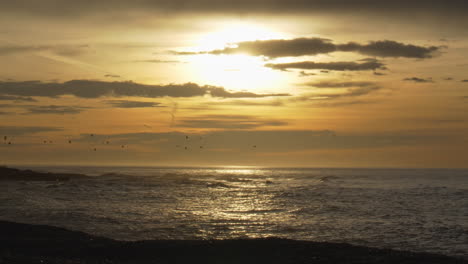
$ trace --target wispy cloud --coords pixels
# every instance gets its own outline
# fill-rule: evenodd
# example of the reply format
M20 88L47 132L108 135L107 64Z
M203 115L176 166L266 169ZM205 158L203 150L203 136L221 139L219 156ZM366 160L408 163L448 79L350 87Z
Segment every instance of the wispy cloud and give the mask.
M26 108L27 112L24 114L77 114L88 108L76 106L65 106L53 105L49 105L47 106L31 106Z
M383 63L376 61L372 61L360 63L354 62L321 62L305 61L300 62L284 63L275 63L270 63L264 65L273 69L282 70L294 69L315 70L320 70L320 69L336 71L360 71L381 69L385 69L385 65Z
M162 64L167 63L184 63L184 62L176 60L165 60L153 59L150 59L146 60L135 60L131 62L140 63L158 63Z
M71 57L80 55L86 52L89 47L88 45L0 45L0 55L7 55L21 53L48 51L52 52L58 55Z
M122 76L118 75L111 74L108 74L104 75L104 77L109 78L119 78Z
M284 121L274 120L267 120L251 116L239 115L205 115L203 116L199 116L188 119L183 119L177 122L176 126L180 127L193 128L200 128L223 129L252 129L260 127L277 126L284 126L288 124L288 123Z
M30 97L19 96L1 95L0 96L0 101L12 101L21 102L19 101L28 102L36 102L36 100Z
M376 86L376 83L372 82L346 82L326 81L323 81L319 82L311 82L305 83L305 85L310 86L317 88L340 88L359 87L363 87Z
M1 135L12 136L18 136L27 134L31 134L45 132L51 132L62 131L63 129L59 127L51 127L43 126L45 127L29 126L0 126L0 133Z
M435 82L431 79L433 78L427 78L427 79L416 77L411 77L403 79L405 81L410 81L420 83L430 83Z
M121 100L106 100L105 103L108 104L112 105L113 107L122 108L134 108L163 107L160 103L156 102L147 102L139 101Z

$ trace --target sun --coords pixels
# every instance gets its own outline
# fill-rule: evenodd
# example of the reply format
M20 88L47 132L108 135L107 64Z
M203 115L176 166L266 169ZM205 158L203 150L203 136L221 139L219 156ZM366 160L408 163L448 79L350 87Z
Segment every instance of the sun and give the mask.
M282 77L277 71L264 67L265 62L264 58L252 56L247 54L214 55L206 54L201 54L188 58L193 66L193 72L197 79L209 84L222 86L234 90L270 90L276 86ZM240 42L247 41L286 38L285 34L280 33L262 26L251 24L226 24L224 27L216 31L208 33L199 39L196 51L208 51L222 48Z

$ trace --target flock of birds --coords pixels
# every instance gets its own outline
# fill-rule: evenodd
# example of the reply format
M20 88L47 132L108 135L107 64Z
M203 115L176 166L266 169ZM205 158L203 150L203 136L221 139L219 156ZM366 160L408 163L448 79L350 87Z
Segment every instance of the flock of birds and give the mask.
M3 138L4 144L8 145L12 145L11 137L5 135ZM42 140L43 144L52 144L55 143L51 140ZM109 142L111 141L107 140L103 142L103 144L108 145L111 143ZM122 149L128 147L128 145L122 145L120 146ZM69 143L67 144L72 144L72 140L69 139L67 142ZM97 151L97 148L95 147L91 150L96 151ZM94 134L90 134L90 137L94 137Z
M12 145L12 141L11 140L10 141L8 136L3 136L4 144L11 145ZM43 140L43 144L53 144L53 141L51 140ZM110 141L108 140L106 140L102 142L105 145L110 145ZM183 149L185 150L189 150L189 148L186 143L185 145L184 143ZM187 142L191 139L190 138L187 134L185 137L185 141ZM205 148L204 144L200 145L199 144L199 149L203 149ZM129 146L127 145L121 145L119 146L123 149ZM181 145L176 145L176 148L180 148L183 146ZM68 144L72 144L72 140L68 140ZM93 151L97 151L97 148L95 147L92 148ZM94 138L94 134L90 134L89 136ZM257 148L256 144L251 147L253 148ZM203 137L199 137L200 140L203 140Z

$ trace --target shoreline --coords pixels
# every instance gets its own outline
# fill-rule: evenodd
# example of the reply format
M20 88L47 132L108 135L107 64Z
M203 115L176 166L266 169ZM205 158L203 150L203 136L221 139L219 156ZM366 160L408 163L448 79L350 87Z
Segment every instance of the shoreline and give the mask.
M451 263L468 264L468 260L459 258L436 254L373 248L340 243L316 242L291 240L275 238L259 239L207 240L153 240L130 242L119 241L51 226L24 224L0 220L0 263L270 263L316 263L320 264L337 263L409 263Z

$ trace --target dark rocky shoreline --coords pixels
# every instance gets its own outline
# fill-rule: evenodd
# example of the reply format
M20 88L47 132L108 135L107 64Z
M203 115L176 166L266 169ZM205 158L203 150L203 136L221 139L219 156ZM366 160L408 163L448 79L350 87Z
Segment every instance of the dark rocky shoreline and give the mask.
M202 240L196 241L164 240L129 242L117 241L51 226L23 224L4 221L0 221L0 263L106 263L252 263L315 263L319 264L332 263L345 263L349 264L366 263L403 263L407 264L418 263L442 263L446 264L457 263L468 263L468 260L433 254L371 248L340 243L330 243L298 241L274 238L206 241Z

